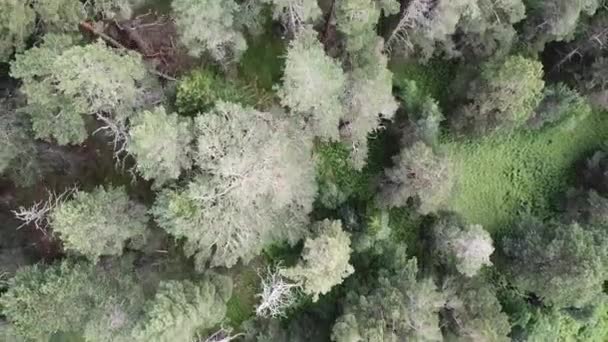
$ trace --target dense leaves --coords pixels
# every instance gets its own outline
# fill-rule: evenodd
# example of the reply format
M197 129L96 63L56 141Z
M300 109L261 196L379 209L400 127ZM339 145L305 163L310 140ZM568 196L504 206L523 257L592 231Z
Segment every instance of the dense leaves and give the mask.
M73 198L58 205L50 214L50 222L54 232L58 233L63 242L66 250L82 254L94 260L103 255L121 255L128 240L142 237L145 232L147 218L144 206L130 200L124 188L110 188L106 189L99 187L89 193L80 191L75 193Z

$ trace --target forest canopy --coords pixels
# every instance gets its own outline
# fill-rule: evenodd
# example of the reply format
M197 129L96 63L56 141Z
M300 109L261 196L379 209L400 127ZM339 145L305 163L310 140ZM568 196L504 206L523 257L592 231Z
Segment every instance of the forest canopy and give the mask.
M608 341L608 4L601 0L0 0L0 342L203 342L592 341Z

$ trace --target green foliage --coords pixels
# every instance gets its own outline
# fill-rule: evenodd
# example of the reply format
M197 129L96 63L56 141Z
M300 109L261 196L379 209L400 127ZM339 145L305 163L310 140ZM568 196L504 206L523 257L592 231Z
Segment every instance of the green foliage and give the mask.
M345 91L342 100L344 108L344 113L341 118L340 129L341 140L351 146L351 153L355 169L361 169L365 164L368 151L368 135L380 126L380 119L391 120L398 107L397 103L392 95L393 85L392 81L393 75L387 68L387 59L382 53L381 39L377 38L376 42L371 42L372 45L367 47L373 53L369 60L363 65L358 65L348 75Z
M139 92L138 83L142 81L146 74L146 70L139 55L133 52L121 53L108 47L101 40L96 43L83 46L76 46L65 51L53 64L52 74L58 83L56 90L73 101L81 104L87 113L112 112L123 115L122 111L128 111L137 103Z
M484 265L491 266L490 256L494 250L492 239L487 231L485 231L481 225L465 225L457 218L453 216L447 215L438 220L432 227L433 243L433 253L439 261L453 267L460 273L468 277L475 276Z
M421 141L430 146L438 146L440 133L440 124L444 119L437 102L420 88L416 82L406 79L398 81L397 85L399 88L398 96L407 115L409 124L412 128L412 133L407 132L403 135L403 139L406 146L411 145L417 141Z
M89 193L77 191L72 199L58 205L50 214L50 223L53 231L59 234L67 250L82 254L93 260L97 260L101 255L121 255L127 241L145 234L147 220L145 207L130 200L124 188L110 188L106 189L99 187Z
M360 184L360 173L355 170L350 161L350 154L348 148L341 143L333 142L320 142L315 147L315 155L317 174L317 180L319 193L318 200L325 208L334 209L346 201L352 195L357 191Z
M190 144L193 138L190 119L179 117L176 113L167 114L164 107L158 107L150 111L141 112L131 120L131 127L129 133L130 138L126 150L135 157L137 169L144 179L154 179L156 185L161 185L167 181L178 178L182 170L190 169L192 162L192 152Z
M525 7L522 0L514 0L495 2L491 0L463 0L441 1L436 4L426 1L419 0L410 2L393 26L387 37L387 49L392 50L399 50L410 56L414 55L424 61L441 52L446 53L448 57L459 57L463 56L473 58L504 55L508 53L515 38L516 32L513 25L525 18Z
M450 159L436 155L431 148L421 142L417 142L410 148L405 148L398 156L394 157L394 167L385 170L378 199L381 204L391 207L404 206L408 205L408 201L413 200L420 212L425 214L440 208L449 197L453 186L454 176Z
M606 247L606 233L601 229L596 229L589 227L582 227L578 224L544 223L536 219L526 219L513 228L511 233L501 241L501 246L506 259L506 270L512 283L522 291L534 293L548 303L560 308L573 306L579 308L589 303L602 293L602 288L605 277L605 269L602 265L608 260L608 251Z
M340 221L335 221L325 220L317 223L314 229L317 233L317 237L306 239L302 255L302 259L296 266L283 270L282 274L286 277L302 284L304 293L312 295L313 303L317 301L320 295L328 293L334 286L342 283L348 276L354 272L354 268L349 263L350 256L351 252L349 235L343 231L342 224Z
M177 90L176 101L177 108L180 113L191 115L205 112L210 110L219 101L229 102L252 106L256 104L256 94L250 89L242 85L221 76L212 71L204 69L200 69L180 80Z
M231 296L232 288L232 283L230 278L213 274L206 276L201 280L193 281L186 280L180 281L166 281L161 283L154 299L148 301L144 310L144 316L133 332L133 337L138 341L156 341L161 342L188 341L194 338L199 329L207 329L212 327L223 319L226 313L226 303Z
M181 43L188 48L189 53L194 56L200 56L207 51L213 58L219 61L224 61L232 59L238 59L247 46L245 39L236 26L233 13L239 10L238 4L232 0L217 1L213 0L176 0L171 4L175 17L175 22L181 36Z
M392 275L382 275L378 280L378 286L370 288L368 293L362 294L351 293L347 298L342 315L338 319L333 327L332 340L338 342L363 341L403 341L407 340L426 341L442 341L442 336L439 324L438 314L447 299L436 287L431 278L418 279L418 269L416 259L411 259Z
M448 332L445 336L446 340L453 340L474 342L475 341L498 341L507 342L512 340L507 336L512 329L507 315L503 312L500 304L497 298L495 289L490 285L484 282L481 277L469 278L471 279L450 278L444 283L443 290L449 294L442 317Z
M40 172L40 166L38 162L38 151L34 141L31 136L31 130L26 122L16 113L14 101L0 99L0 174L7 174L18 186L29 186L37 180Z
M394 14L399 13L399 2L391 0L346 0L336 2L335 6L336 26L346 36L346 50L351 53L359 51L369 47L368 44L376 45L376 35L375 30L382 11L384 11L385 15Z
M583 0L579 1L557 0L548 0L546 1L531 1L529 9L528 17L525 22L525 37L528 42L536 50L540 51L544 49L546 43L556 41L568 41L572 39L578 24L583 16L593 16L603 2L600 0Z
M518 127L526 123L541 100L544 86L542 63L519 56L512 56L501 62L490 61L481 66L481 75L471 86L466 96L471 103L464 106L453 119L451 123L454 129L460 132L479 135L493 132L501 129Z
M197 142L196 163L201 171L183 190L167 190L160 195L153 211L159 225L174 236L187 239L188 254L196 254L197 263L201 267L210 257L212 266L233 266L239 258L246 262L258 254L264 245L276 239L287 239L293 242L300 237L315 195L314 171L311 159L310 144L306 138L294 135L287 124L268 114L234 104L220 102L213 110L195 119ZM211 255L214 246L215 254Z
M142 297L131 277L122 272L114 274L89 264L66 261L46 267L37 265L23 268L9 281L9 290L0 297L2 311L18 334L28 340L46 340L55 333L60 332L98 331L99 335L91 335L86 341L121 341L113 338L114 334L127 327L130 323L133 307L138 307ZM104 318L108 318L116 314L111 325L102 327Z
M30 6L30 2L23 0L1 0L0 5L0 62L7 62L14 52L21 52L25 49L26 41L34 31L36 15Z
M591 114L591 108L585 98L576 91L571 89L566 85L562 83L548 86L544 90L543 99L539 104L531 118L528 121L528 125L534 129L538 129L547 125L555 124L563 122L564 128L572 128L585 119Z
M313 24L322 14L322 12L318 5L317 1L313 0L301 0L297 1L287 0L260 0L264 3L271 4L273 9L273 19L282 21L292 32L296 31L304 24Z
M78 1L68 0L33 0L33 8L38 15L46 32L77 32L81 21L85 20L87 16L85 5Z
M23 110L31 116L33 128L37 138L54 139L61 145L81 143L87 136L83 114L116 113L117 119L124 119L137 104L139 93L138 83L146 76L145 68L140 58L133 53L120 54L109 48L101 42L84 46L72 46L74 42L70 35L46 35L43 44L17 56L15 61L11 65L11 76L22 79L22 90L27 96L27 105Z
M504 228L515 222L520 213L530 213L541 217L545 217L552 214L554 209L554 198L571 184L573 165L585 154L598 148L608 137L608 122L602 112L595 112L574 127L567 129L559 125L537 132L525 132L489 137L480 140L459 142L446 142L446 152L453 162L456 188L446 207L460 214L469 222L479 223L491 232ZM583 114L572 114L573 118Z
M346 79L339 64L330 57L326 55L322 45L317 38L317 33L309 27L300 31L290 43L287 54L284 74L282 84L278 90L278 94L282 105L290 108L293 115L303 119L311 126L314 135L327 139L337 139L339 135L338 128L343 111L340 99L343 93Z

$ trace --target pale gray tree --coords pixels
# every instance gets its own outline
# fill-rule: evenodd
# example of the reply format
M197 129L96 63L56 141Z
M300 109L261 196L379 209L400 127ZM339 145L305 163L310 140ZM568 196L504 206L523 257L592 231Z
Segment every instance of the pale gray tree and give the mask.
M127 148L128 153L134 156L136 160L136 168L143 178L150 180L154 179L156 185L160 185L172 179L177 179L182 171L190 169L192 164L192 149L190 145L193 138L192 123L189 118L179 117L176 113L167 114L164 107L158 107L150 111L144 111L131 118Z
M326 55L322 44L318 41L316 32L310 27L304 27L290 43L288 48L284 73L281 85L278 89L278 95L283 106L290 108L291 114L305 119L312 129L313 134L322 138L330 139L339 137L338 128L343 109L340 99L344 91L346 78L339 63Z
M186 248L188 253L196 256L197 263L200 267L211 257L211 266L232 266L240 259L246 262L259 253L264 245L276 239L287 239L293 242L300 238L316 192L314 166L311 159L311 142L307 137L294 134L287 123L268 114L234 104L220 102L210 111L196 118L195 127L197 136L196 165L199 171L185 188L164 191L159 197L153 211L160 226L176 237L187 239Z
M303 292L312 296L312 300L316 302L319 298L319 296L327 293L335 286L342 283L345 279L354 272L354 268L349 262L351 252L349 235L343 231L341 220L332 221L326 220L316 223L315 229L317 236L313 238L307 238L305 242L301 260L296 266L283 270L281 274L290 279L301 284Z
M175 17L175 22L180 34L182 43L193 56L200 56L206 52L219 61L225 61L238 58L247 48L246 40L238 28L234 17L240 6L233 0L174 0L171 4Z

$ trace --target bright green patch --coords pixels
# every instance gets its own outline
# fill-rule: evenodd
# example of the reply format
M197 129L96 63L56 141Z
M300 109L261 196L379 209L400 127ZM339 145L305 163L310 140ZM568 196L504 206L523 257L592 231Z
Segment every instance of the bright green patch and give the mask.
M464 216L469 222L482 224L489 230L495 232L513 222L520 213L524 212L544 217L552 212L556 198L572 183L574 162L584 158L601 146L608 137L608 118L605 113L596 112L573 128L568 129L561 126L552 127L541 131L522 132L492 136L470 142L449 142L444 147L454 162L457 184L448 207Z
M230 325L235 328L239 327L241 323L252 317L255 313L255 308L257 301L256 295L259 291L260 279L258 275L258 270L265 267L262 258L252 260L247 266L238 265L230 269L227 273L232 277L233 283L233 293L231 298L227 304L227 310L226 317Z
M437 59L433 59L425 64L421 64L409 62L404 62L396 59L391 61L390 68L394 75L394 79L398 81L406 79L414 81L418 87L422 94L427 94L436 99L443 105L446 101L449 94L449 85L451 84L456 72L456 64Z
M240 61L240 77L256 84L260 87L267 90L272 90L273 85L279 83L283 72L284 60L281 56L285 54L285 43L281 40L274 36L267 29L265 34L255 38L248 42L248 49L242 57Z

